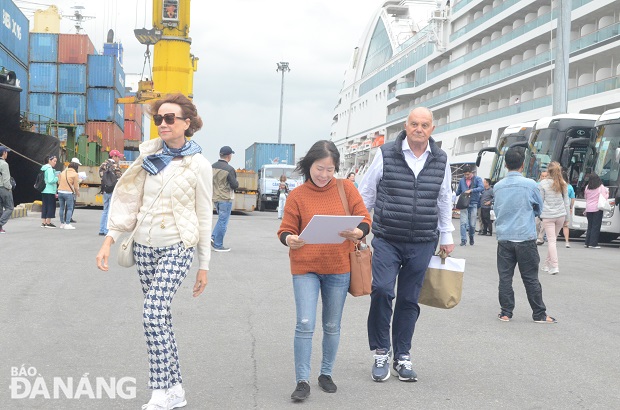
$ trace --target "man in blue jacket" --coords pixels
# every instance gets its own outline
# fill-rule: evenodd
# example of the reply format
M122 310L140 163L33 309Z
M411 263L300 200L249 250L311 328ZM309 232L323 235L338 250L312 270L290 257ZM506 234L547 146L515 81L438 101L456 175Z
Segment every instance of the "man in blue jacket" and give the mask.
M501 310L498 316L499 320L507 322L512 318L515 302L512 281L517 263L526 291L527 297L533 312L533 320L537 323L557 323L554 318L546 314L546 309L542 296L542 289L538 276L540 258L538 252L536 242L536 227L535 218L540 215L543 207L543 200L536 182L522 176L523 164L525 156L522 148L516 147L509 149L505 155L505 164L509 172L506 177L494 186L494 208L496 216L496 234L498 242L497 253L497 266L499 277L499 299Z
M480 197L484 189L483 180L479 177L474 175L470 167L466 165L463 169L465 175L460 180L457 188L456 195L460 195L465 194L470 196L470 202L468 208L460 210L460 220L461 246L465 246L467 243L467 234L469 234L470 245L474 245L474 239L477 217L477 209L480 202Z

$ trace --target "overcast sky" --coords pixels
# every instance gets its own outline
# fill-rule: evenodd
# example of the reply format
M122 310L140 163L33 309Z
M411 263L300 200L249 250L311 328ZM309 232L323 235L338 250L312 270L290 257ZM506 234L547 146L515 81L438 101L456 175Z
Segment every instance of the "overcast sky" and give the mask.
M254 0L216 1L194 0L191 4L191 52L200 58L199 69L194 75L194 101L204 122L204 128L196 134L195 139L203 148L203 154L214 163L222 145L230 145L236 153L231 163L237 169L245 166L245 149L255 142L277 142L278 133L281 73L276 72L276 62L288 61L292 72L285 73L285 88L282 143L296 143L296 157L303 156L315 140L329 139L330 125L347 64L367 24L383 1L377 0ZM152 27L152 0L87 0L79 2L71 0L14 0L31 18L33 9L55 3L65 15L73 14L72 5L85 6L84 15L97 17L85 22L84 27L98 50L102 50L108 28L113 28L124 47L124 68L127 73L142 73L145 47L138 43L133 34L133 28ZM64 19L61 24L61 33L75 33L72 20Z

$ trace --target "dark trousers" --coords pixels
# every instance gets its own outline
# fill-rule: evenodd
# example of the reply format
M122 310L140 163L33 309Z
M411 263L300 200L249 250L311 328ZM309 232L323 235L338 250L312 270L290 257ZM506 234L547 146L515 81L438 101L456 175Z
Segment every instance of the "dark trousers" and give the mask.
M481 208L481 218L482 226L480 231L484 234L488 233L488 234L492 235L492 223L490 215L491 208Z
M418 300L427 267L434 252L434 242L409 243L392 242L375 236L372 241L373 250L372 271L373 276L370 307L368 319L368 333L370 350L383 349L390 349L390 322L392 322L392 342L394 357L409 354L414 330L420 311ZM395 289L397 281L397 296L393 312L392 308L392 302L395 297Z
M525 287L528 300L533 312L532 316L534 320L542 320L546 319L546 309L542 297L542 288L538 278L538 272L540 260L537 247L535 240L521 242L499 241L497 251L497 265L499 277L499 301L501 308L501 315L512 317L515 304L514 293L512 284L515 268L517 264Z
M42 193L42 204L41 219L55 219L56 203L56 199L55 194L47 193Z
M587 222L588 222L585 240L585 246L598 246L599 238L603 215L603 211L598 211L594 212L586 212Z

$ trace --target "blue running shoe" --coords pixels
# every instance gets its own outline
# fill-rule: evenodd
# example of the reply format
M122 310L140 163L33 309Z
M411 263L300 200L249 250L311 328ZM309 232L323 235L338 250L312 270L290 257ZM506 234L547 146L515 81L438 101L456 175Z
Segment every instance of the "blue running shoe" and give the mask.
M377 349L374 356L374 364L372 370L372 379L375 381L380 382L384 381L388 379L390 375L389 365L390 357L391 352L386 349Z
M413 371L412 366L411 360L409 355L400 355L398 359L394 361L393 366L394 372L394 376L398 377L400 381L413 382L417 382L417 374Z

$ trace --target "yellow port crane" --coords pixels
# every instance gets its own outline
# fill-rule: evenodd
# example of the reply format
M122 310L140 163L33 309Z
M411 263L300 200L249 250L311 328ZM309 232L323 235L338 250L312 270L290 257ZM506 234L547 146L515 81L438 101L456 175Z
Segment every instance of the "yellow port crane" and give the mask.
M190 20L190 0L153 0L153 29L137 29L133 31L139 41L147 46L145 56L145 66L147 59L150 63L150 45L154 49L152 73L152 79L142 78L135 96L116 99L118 104L144 104L170 93L179 92L193 99L193 73L197 71L198 59L190 51L191 40L189 36ZM158 134L155 125L151 124L151 138L156 138Z

